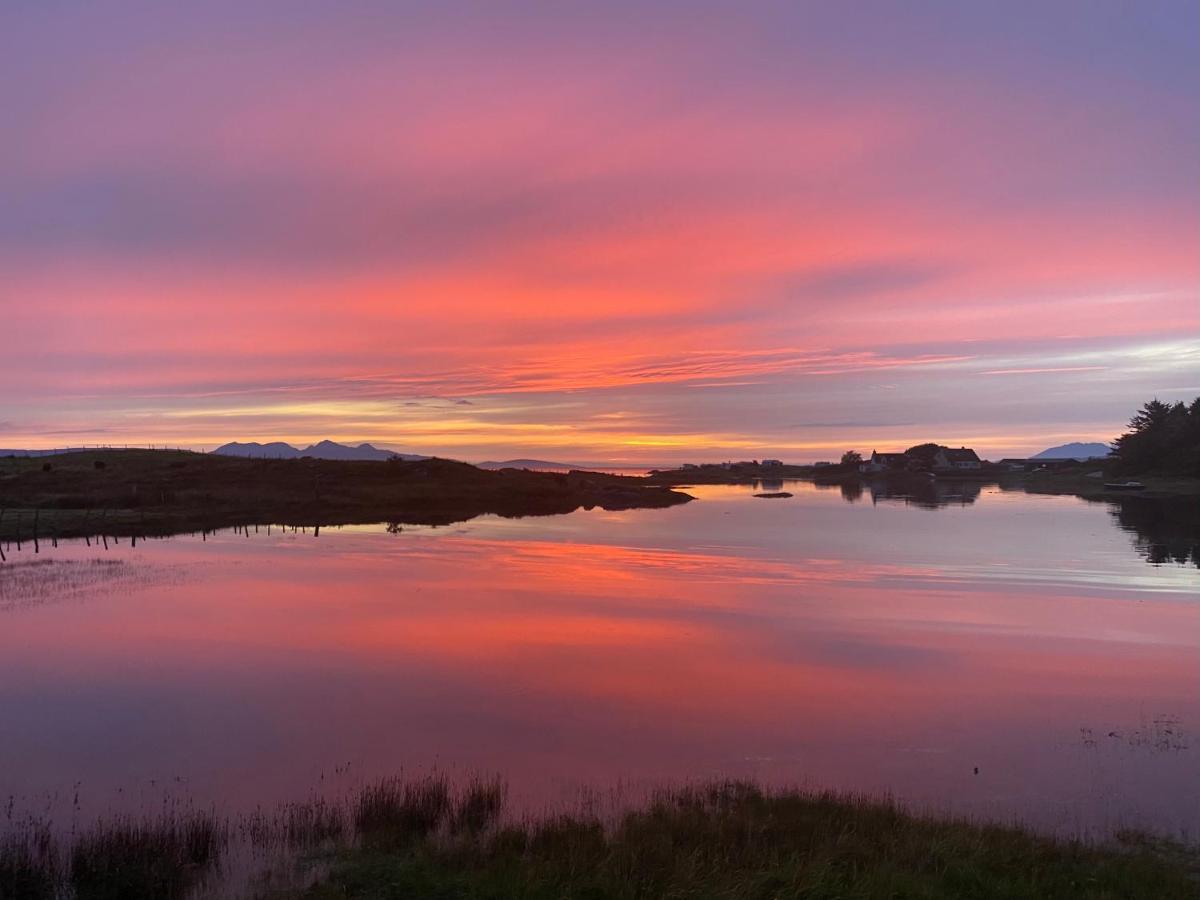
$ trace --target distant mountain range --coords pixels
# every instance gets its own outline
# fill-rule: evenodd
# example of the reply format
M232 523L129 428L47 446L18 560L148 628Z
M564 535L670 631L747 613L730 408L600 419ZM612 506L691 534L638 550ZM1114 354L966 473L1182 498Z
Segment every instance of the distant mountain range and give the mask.
M1107 457L1110 453L1110 447L1102 443L1090 443L1072 442L1043 450L1030 459L1078 459L1082 460Z
M214 453L222 455L263 458L288 459L306 457L330 460L386 460L396 457L405 460L422 460L430 457L403 453L376 447L366 442L355 446L344 445L330 440L324 440L301 449L284 442L259 443L255 442L231 442L217 448Z

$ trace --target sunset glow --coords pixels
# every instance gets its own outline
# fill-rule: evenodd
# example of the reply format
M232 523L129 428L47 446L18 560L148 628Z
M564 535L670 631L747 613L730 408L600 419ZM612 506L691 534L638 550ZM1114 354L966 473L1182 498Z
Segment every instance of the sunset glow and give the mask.
M936 440L999 458L1070 441L1109 441L1145 398L1187 399L1200 391L1200 7L1193 3L964 4L548 4L164 4L8 4L0 13L0 103L6 111L0 162L1 447L152 443L210 449L229 440L354 441L471 460L521 457L634 463L772 456L802 461Z

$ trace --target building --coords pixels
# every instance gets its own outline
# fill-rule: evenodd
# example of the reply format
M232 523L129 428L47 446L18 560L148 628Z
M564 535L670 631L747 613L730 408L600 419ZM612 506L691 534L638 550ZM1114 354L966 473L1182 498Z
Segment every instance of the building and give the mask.
M910 458L904 453L879 453L873 450L869 459L860 464L859 471L865 473L874 473L886 471L900 471L908 469Z
M783 464L782 460L776 459L763 459L760 464L765 467L769 467L782 466Z
M965 448L952 448L940 447L934 457L933 462L935 469L965 470L979 470L982 466L981 460L973 449Z

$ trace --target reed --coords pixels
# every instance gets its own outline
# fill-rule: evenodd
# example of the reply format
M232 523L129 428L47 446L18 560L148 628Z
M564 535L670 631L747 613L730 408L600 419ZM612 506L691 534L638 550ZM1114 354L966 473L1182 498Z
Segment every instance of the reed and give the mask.
M227 838L227 826L209 812L178 816L173 814L151 821L122 820L98 825L79 839L70 853L69 878L76 900L118 900L156 897L165 900L185 897L211 864L218 858Z

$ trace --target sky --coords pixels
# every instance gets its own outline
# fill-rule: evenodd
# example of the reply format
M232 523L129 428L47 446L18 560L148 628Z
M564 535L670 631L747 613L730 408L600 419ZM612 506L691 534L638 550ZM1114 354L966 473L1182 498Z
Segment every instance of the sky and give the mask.
M998 459L1072 440L1111 440L1143 401L1200 395L1200 2L1179 2L525 3L279 2L182 4L13 0L0 6L0 447L151 443L209 449L229 440L357 441L472 460L519 456L623 464L775 457L798 462L938 440Z

